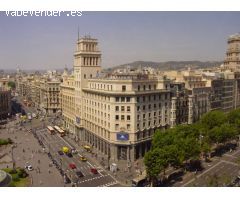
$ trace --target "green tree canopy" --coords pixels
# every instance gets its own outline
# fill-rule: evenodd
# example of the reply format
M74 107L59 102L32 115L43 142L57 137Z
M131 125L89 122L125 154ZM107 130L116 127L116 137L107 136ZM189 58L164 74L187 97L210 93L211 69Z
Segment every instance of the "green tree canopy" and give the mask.
M201 123L204 128L209 130L226 122L227 118L225 114L221 111L212 111L210 112L209 112L203 115L201 119Z
M240 109L235 109L237 110L234 110L228 113L227 116L228 122L231 124L235 124L239 122L240 118Z

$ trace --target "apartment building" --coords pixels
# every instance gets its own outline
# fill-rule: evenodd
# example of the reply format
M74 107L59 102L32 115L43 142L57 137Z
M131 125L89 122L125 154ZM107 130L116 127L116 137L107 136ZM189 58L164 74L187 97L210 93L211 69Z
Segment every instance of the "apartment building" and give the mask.
M43 78L40 82L40 108L44 110L45 110L45 112L49 114L53 114L60 110L61 110L61 106L60 91L60 87L61 81L57 79L53 78L52 79L48 78L44 79Z

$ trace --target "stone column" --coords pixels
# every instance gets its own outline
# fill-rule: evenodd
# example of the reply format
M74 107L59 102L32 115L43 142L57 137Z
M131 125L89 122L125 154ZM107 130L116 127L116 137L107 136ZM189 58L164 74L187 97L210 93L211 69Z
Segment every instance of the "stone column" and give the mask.
M172 129L176 124L176 104L177 98L175 97L173 97L171 103L171 113L170 122L171 124L170 125Z
M189 95L188 100L189 105L188 108L188 124L192 124L193 122L193 96L191 95Z

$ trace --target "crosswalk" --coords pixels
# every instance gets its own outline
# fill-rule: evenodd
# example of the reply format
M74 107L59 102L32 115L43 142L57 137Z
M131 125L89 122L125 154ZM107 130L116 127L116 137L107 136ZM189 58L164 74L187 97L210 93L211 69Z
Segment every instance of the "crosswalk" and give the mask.
M115 185L119 184L117 183L119 182L114 181L112 182L98 186L99 187L109 187Z
M82 183L91 181L103 178L104 177L109 176L107 175L101 175L103 176L99 176L97 177L91 178L81 181L77 182L80 184Z

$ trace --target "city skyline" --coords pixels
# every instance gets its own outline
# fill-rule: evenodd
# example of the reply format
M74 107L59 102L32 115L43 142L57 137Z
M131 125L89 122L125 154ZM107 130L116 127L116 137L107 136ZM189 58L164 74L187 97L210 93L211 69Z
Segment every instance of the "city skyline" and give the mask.
M1 11L0 18L0 23L3 28L0 31L1 36L0 41L1 42L0 55L1 62L0 69L14 69L18 67L24 70L53 69L60 69L66 67L73 68L72 55L75 50L78 33L78 26L80 36L89 35L99 40L102 55L102 67L107 68L140 60L157 62L194 60L205 61L221 61L225 59L226 41L229 35L239 32L238 28L240 24L238 20L240 12L83 12L82 17L8 17Z

